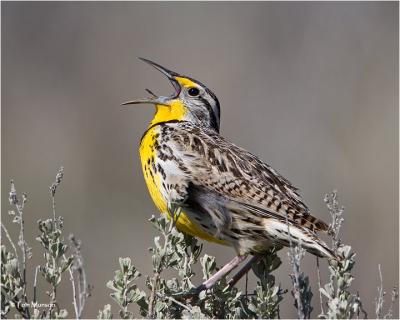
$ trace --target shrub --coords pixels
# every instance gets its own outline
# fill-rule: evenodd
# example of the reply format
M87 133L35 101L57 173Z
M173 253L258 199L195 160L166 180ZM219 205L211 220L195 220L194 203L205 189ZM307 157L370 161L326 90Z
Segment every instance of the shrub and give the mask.
M145 276L145 289L140 289L136 282L141 275L129 257L119 259L119 268L115 273L114 278L106 284L111 291L110 296L116 303L119 309L116 317L126 319L136 318L130 307L136 303L141 317L152 318L279 318L281 301L288 291L277 284L273 272L278 269L282 262L274 248L268 251L263 258L253 264L252 269L258 280L255 288L241 292L224 278L212 288L197 295L188 294L195 288L193 267L199 262L205 280L218 270L216 258L202 253L202 246L196 239L177 230L175 226L175 219L168 220L163 216L156 218L153 216L149 219L160 235L154 238L154 245L150 250L152 265L152 273ZM66 242L63 236L63 218L56 214L55 195L64 175L62 167L49 189L53 208L51 218L38 221L39 236L35 239L42 245L44 260L42 264L34 268L33 292L30 296L27 291L27 267L33 251L25 240L24 227L24 209L29 197L24 193L19 197L12 180L9 196L9 202L13 209L8 212L13 222L19 226L19 237L16 246L5 225L1 224L2 234L8 241L11 251L4 244L2 238L1 253L1 317L6 318L11 312L15 317L34 318L67 318L69 314L66 309L61 307L57 299L57 289L61 281L67 276L72 285L72 298L74 309L74 318L81 319L87 298L91 295L92 288L87 281L83 258L81 254L81 243L71 234ZM355 263L355 255L350 246L341 243L339 235L341 225L343 221L343 207L338 203L337 193L333 192L324 198L332 218L331 224L332 246L338 256L343 258L339 261L332 261L329 266L329 282L322 285L319 270L319 262L317 258L320 313L319 318L336 318L340 319L367 317L358 294L351 291L351 283L354 278L351 272ZM300 246L291 245L288 254L292 272L290 277L294 286L290 289L299 318L310 318L313 294L308 279L300 267L304 251ZM381 268L379 264L380 284L375 302L376 318L393 318L393 306L398 296L397 288L393 289L387 312L384 312L385 292L383 288ZM37 295L36 289L39 276L50 286L49 304L39 306L36 299ZM98 319L111 319L114 315L109 304L98 312ZM176 271L176 277L165 279L165 271L170 269ZM178 209L173 216L178 217L180 213Z

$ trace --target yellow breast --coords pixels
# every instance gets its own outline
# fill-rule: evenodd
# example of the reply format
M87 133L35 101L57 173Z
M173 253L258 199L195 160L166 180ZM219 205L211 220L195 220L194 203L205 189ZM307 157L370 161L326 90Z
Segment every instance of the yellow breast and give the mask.
M154 146L158 139L162 139L159 136L159 126L152 126L146 133L142 139L140 146L140 155L144 177L150 194L153 201L162 214L166 214L169 219L171 218L171 214L168 210L168 204L161 191L163 187L162 184L162 176L157 170L157 154ZM182 211L176 224L177 228L181 231L189 234L193 236L201 238L207 241L223 244L225 244L225 242L204 231L199 227L197 223L189 219L188 215ZM157 133L159 137L155 137Z

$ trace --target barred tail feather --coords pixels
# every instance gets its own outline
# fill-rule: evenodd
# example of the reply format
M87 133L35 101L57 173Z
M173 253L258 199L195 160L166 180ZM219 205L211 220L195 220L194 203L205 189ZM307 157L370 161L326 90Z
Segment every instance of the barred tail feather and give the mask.
M325 232L329 233L329 225L323 221L311 215L308 215L308 216L301 218L299 222L303 226L310 229L310 230L315 231Z

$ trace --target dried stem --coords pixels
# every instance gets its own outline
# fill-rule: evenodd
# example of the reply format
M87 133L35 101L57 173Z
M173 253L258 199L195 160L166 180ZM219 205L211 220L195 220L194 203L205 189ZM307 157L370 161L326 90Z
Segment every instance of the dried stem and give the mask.
M289 243L290 249L291 262L294 274L293 276L294 294L295 298L297 302L297 310L299 319L305 319L304 307L301 299L300 292L299 268L299 263L296 258L295 247L294 249L290 231L290 227L288 219L288 215L286 213L286 222L288 230Z
M79 318L83 317L82 316L82 313L86 303L86 298L90 296L90 287L87 283L86 277L86 273L84 269L82 264L82 267L78 268L79 279L78 283L79 301ZM83 292L82 290L83 287Z
M77 316L78 318L82 318L82 313L86 302L86 298L90 296L90 287L87 283L86 274L84 267L83 259L81 253L81 242L77 239L71 234L69 237L69 239L72 244L74 248L74 263L72 267L72 272L77 272L78 277L77 278L77 291L76 289L77 294L74 294L74 298L78 299L76 304L78 313ZM75 281L74 284L75 286Z
M72 286L73 300L73 304L75 313L75 317L76 319L80 319L80 316L78 307L76 290L75 281L73 273L72 268L68 268L70 279L71 284ZM67 259L65 255L63 257L66 262L67 260Z
M17 194L13 180L9 183L11 184L9 195L9 202L16 208L18 215L18 219L20 230L18 244L22 252L22 264L23 268L22 275L22 279L24 284L23 289L23 298L26 304L28 304L28 301L26 293L27 284L26 277L26 268L27 252L27 248L24 236L24 221L23 212L24 206L27 200L27 196L24 192L22 195L22 203L20 204L18 199ZM29 308L25 306L25 313L30 316Z
M40 266L37 266L35 269L34 283L33 290L33 302L36 302L37 300L37 277L38 271L40 268Z
M59 226L57 222L56 209L56 204L55 197L57 189L61 182L63 177L63 167L61 166L52 185L50 187L50 193L52 200L53 223L53 225L55 230L59 229ZM52 285L52 291L50 295L51 298L49 310L49 316L50 314L50 317L54 307L57 303L57 291L56 286L53 282ZM56 265L56 260L53 256L53 265ZM65 259L65 254L64 257Z
M248 273L246 273L245 278L245 295L247 298L248 294Z
M56 176L55 180L51 186L50 187L50 192L52 200L52 204L53 220L54 226L57 228L56 206L55 196L57 189L61 182L64 174L63 170L64 170L62 166L61 166Z
M385 315L384 317L385 319L389 319L393 318L393 308L394 304L397 299L399 295L399 293L397 287L394 287L392 291L391 298L391 302L388 311Z
M150 296L149 301L148 318L152 319L153 318L154 318L153 312L154 314L154 308L156 300L155 298L156 296L156 288L158 287L158 283L160 278L160 276L158 272L155 272L153 277L152 280L152 287Z
M151 281L152 285L151 286L151 291L149 301L148 314L148 318L154 318L154 308L156 301L156 291L159 285L160 277L163 268L165 256L163 255L156 265L154 265L154 274ZM170 221L168 231L163 234L164 238L164 243L163 252L165 252L169 243L169 239L172 231L176 226L176 224L180 216L181 212L180 207L171 206L170 209L172 213L170 219L173 221Z
M342 215L344 211L344 206L340 206L337 194L337 190L335 190L330 194L326 194L324 198L324 202L325 202L327 206L332 219L329 230L329 234L331 235L332 239L332 247L335 252L340 245L341 241L339 237L340 229L344 219Z
M76 318L81 318L83 308L90 289L87 285L85 272L83 268L83 261L79 249L81 244L75 241L75 254L68 257L64 254L68 249L62 237L62 217L57 217L55 196L57 188L62 181L63 173L63 168L61 167L54 182L50 187L50 193L52 200L52 217L44 221L38 220L40 234L36 239L42 244L45 250L45 264L37 266L34 271L33 288L33 298L32 302L37 303L38 293L38 272L40 271L45 279L51 286L52 290L46 293L50 299L50 305L45 309L40 311L34 306L32 318L64 318L68 315L65 309L61 310L57 302L57 288L61 280L62 273L68 270L70 274L73 289L74 303ZM1 222L1 230L10 243L15 255L7 251L2 244L2 275L1 279L2 293L2 301L1 316L5 316L13 306L23 318L31 318L27 294L27 262L31 257L31 249L25 240L24 219L24 208L28 196L22 192L22 198L18 200L17 191L12 180L9 195L9 202L15 209L9 211L9 215L13 216L13 223L19 224L19 236L17 246L13 241L6 227ZM75 281L79 281L79 302L76 285ZM78 262L76 268L71 267L74 259ZM74 270L78 271L79 277L74 279ZM18 255L19 249L23 254Z
M22 251L23 273L23 279L24 283L27 284L26 279L26 259L27 261L26 254L26 245L24 235L24 228L23 209L23 205L22 207L18 204L16 204L16 206L18 213L20 217L19 221L20 225L20 233L19 237L20 241L18 242L20 246ZM26 300L26 286L25 284L24 289L24 294Z
M24 236L24 226L23 211L18 209L20 216L20 233L21 245L23 256L22 255L23 261L23 280L25 284L24 289L24 296L27 303L26 290L26 283L27 285L26 278L26 248ZM18 208L20 207L18 206L17 206Z
M375 309L376 315L376 317L379 319L383 317L383 308L385 292L383 289L383 279L381 270L381 266L379 263L378 267L379 273L380 284L377 289L378 291L378 297L375 304L376 306L376 311Z
M177 300L171 296L164 296L159 293L156 293L156 294L160 299L165 300L167 299L168 300L180 306L190 312L192 312L192 310L189 306L185 305Z
M20 269L19 266L19 262L18 253L15 245L11 238L7 229L6 228L2 222L1 225L1 226L6 236L14 251L16 259L17 259L18 263L18 269Z
M326 313L324 312L323 303L323 299L321 291L321 285L322 287L321 279L320 268L319 257L316 257L317 274L319 294L319 298L320 304L321 314L322 314Z

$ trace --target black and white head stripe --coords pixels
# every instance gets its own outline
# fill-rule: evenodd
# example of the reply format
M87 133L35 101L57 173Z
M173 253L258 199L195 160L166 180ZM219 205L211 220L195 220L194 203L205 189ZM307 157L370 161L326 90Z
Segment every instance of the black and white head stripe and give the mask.
M219 132L220 126L220 105L218 100L215 94L202 83L194 79L189 77L185 77L198 85L200 90L200 94L195 97L189 96L184 98L186 105L191 113L199 120L203 122L207 122L215 131Z

